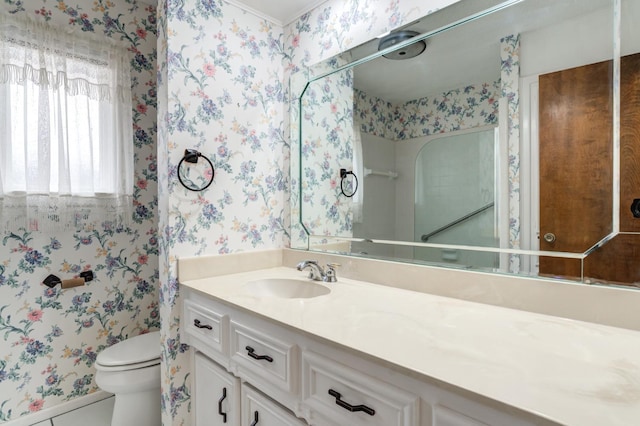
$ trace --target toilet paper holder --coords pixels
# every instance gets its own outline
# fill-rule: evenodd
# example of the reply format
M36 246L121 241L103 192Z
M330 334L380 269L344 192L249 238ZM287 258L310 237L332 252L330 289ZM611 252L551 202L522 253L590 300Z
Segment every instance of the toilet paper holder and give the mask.
M83 285L87 282L94 280L94 273L90 270L87 271L84 271L79 274L79 278L74 278L70 279L62 280L57 276L52 274L49 275L41 282L45 285L51 289L60 283L62 288L69 288Z

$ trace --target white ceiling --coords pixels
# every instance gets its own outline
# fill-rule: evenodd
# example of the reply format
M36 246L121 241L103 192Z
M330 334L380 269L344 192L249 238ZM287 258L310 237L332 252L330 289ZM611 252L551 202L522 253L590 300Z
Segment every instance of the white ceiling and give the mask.
M267 19L277 24L285 25L290 23L300 16L328 0L227 0L229 3L234 4L257 15Z

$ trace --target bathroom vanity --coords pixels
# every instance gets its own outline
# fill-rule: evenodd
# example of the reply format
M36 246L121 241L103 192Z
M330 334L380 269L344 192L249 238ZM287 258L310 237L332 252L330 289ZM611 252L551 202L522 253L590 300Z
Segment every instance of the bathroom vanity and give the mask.
M192 347L195 383L192 391L194 424L267 425L381 425L386 426L539 425L552 424L585 425L632 425L640 416L640 332L467 301L342 278L330 284L307 280L307 274L274 262L260 262L260 253L180 259L183 337Z

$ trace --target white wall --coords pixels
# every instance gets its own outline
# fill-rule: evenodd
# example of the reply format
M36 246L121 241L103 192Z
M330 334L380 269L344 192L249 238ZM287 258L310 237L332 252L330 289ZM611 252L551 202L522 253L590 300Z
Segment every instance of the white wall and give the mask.
M521 54L520 58L521 72L521 77L542 74L611 59L614 51L614 43L613 12L611 7L607 7L577 18L566 20L560 23L534 31L521 33ZM640 15L640 3L636 0L622 0L621 27L621 54L626 55L640 51L640 32L636 21Z

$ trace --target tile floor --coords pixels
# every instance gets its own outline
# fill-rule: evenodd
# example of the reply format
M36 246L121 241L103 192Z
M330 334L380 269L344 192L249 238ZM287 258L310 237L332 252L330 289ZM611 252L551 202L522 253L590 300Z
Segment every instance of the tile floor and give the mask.
M33 425L31 426L110 426L112 412L114 401L114 397L110 397L105 399L63 414Z

